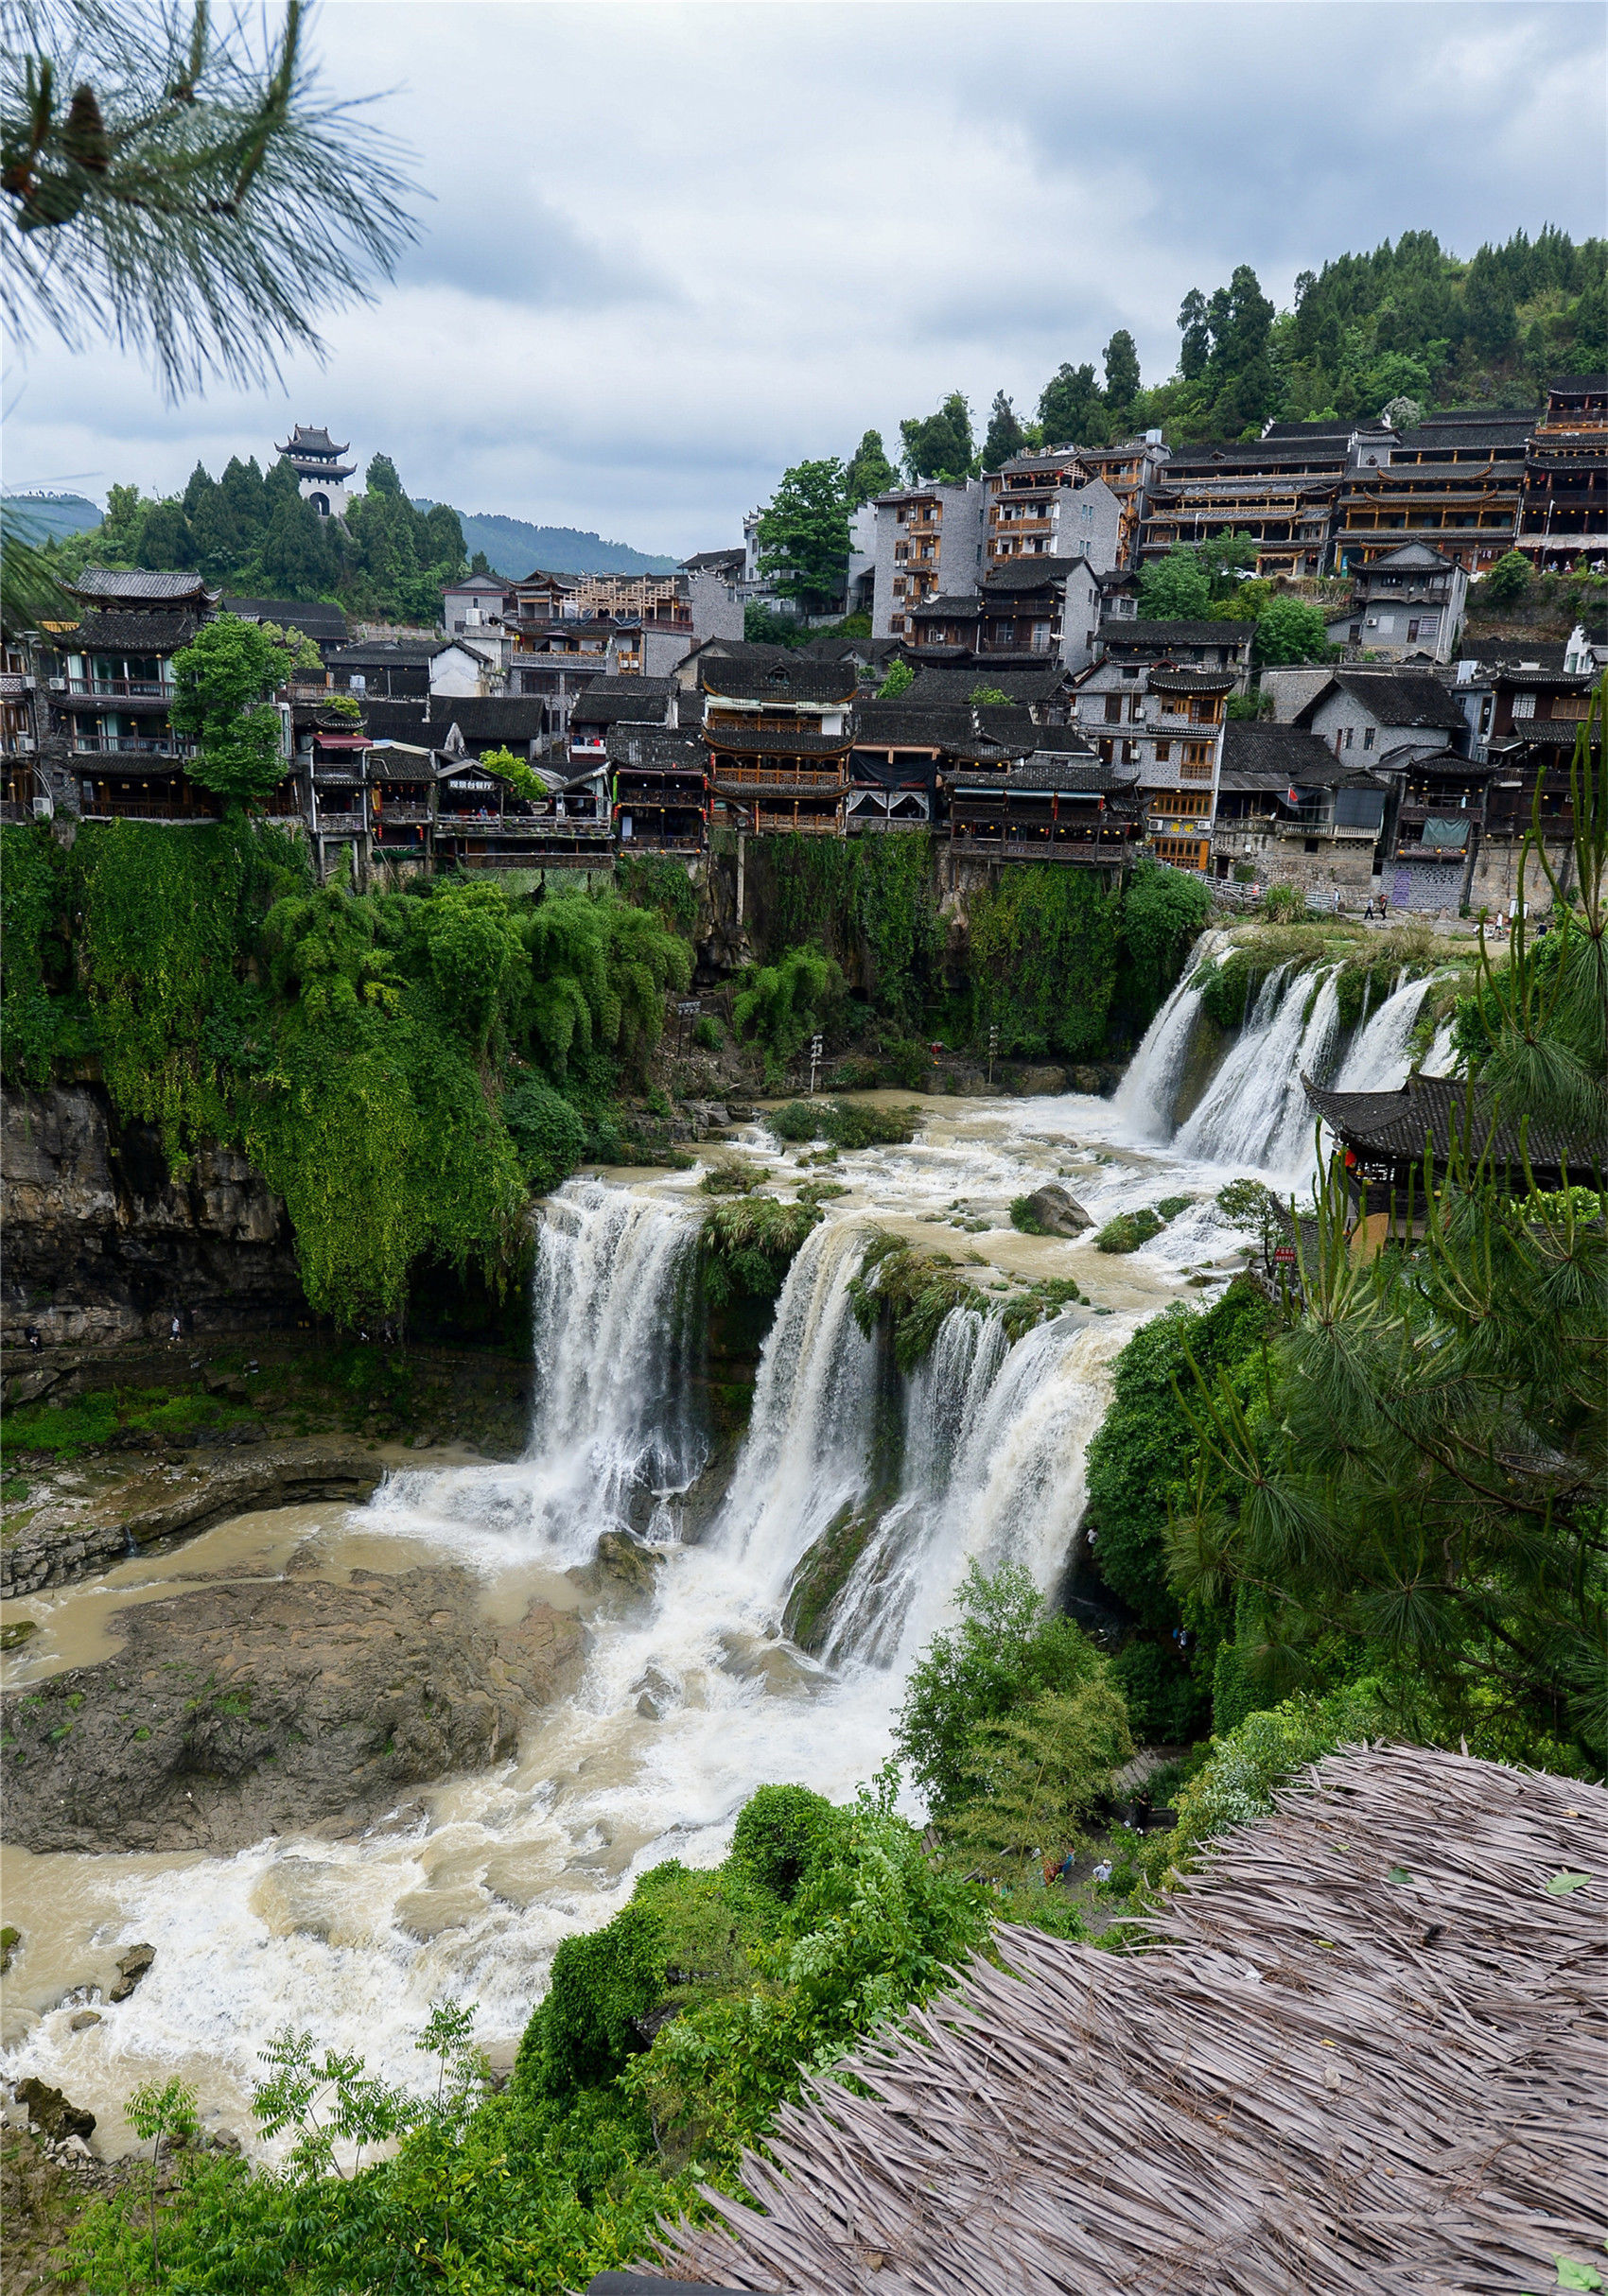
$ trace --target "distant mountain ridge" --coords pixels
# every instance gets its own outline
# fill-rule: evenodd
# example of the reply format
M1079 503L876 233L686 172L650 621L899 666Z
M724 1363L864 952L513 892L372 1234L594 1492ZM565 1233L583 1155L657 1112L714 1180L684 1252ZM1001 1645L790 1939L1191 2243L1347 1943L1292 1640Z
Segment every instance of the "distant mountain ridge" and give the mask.
M102 525L102 509L87 498L75 494L7 488L3 500L42 540L51 538L62 539L73 534L91 531Z
M482 551L496 572L511 580L521 580L537 568L560 574L673 573L679 563L675 558L644 554L625 545L606 540L592 531L537 525L500 514L459 514L469 557ZM427 512L432 506L428 498L415 498L417 507Z

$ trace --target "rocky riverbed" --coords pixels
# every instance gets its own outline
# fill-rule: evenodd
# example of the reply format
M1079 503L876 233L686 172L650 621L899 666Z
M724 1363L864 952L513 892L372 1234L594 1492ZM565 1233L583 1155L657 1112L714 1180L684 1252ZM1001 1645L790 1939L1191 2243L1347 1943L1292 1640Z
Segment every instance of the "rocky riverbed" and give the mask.
M581 1646L576 1619L536 1601L513 1624L493 1626L478 1611L472 1574L447 1564L389 1575L354 1570L342 1584L293 1571L280 1580L223 1582L117 1611L111 1625L123 1646L103 1661L53 1674L3 1701L9 1840L31 1852L235 1851L268 1836L336 1820L352 1826L392 1806L423 1783L485 1766L514 1749L523 1717L550 1701Z

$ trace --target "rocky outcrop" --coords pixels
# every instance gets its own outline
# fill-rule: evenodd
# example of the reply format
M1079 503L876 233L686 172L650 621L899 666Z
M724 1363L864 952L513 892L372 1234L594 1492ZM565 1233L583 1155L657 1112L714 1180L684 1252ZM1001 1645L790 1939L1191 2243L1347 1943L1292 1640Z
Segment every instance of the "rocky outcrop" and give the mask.
M383 1479L384 1465L373 1452L347 1438L311 1438L256 1447L245 1455L213 1456L184 1469L153 1469L130 1480L99 1504L84 1509L63 1505L38 1509L19 1535L0 1548L0 1597L20 1597L62 1585L143 1550L160 1548L246 1511L329 1500L367 1498Z
M0 1318L11 1342L31 1330L45 1346L166 1336L176 1313L187 1334L254 1330L293 1323L308 1313L296 1269L290 1227L283 1205L244 1157L218 1147L197 1150L186 1178L174 1177L153 1126L117 1123L102 1087L76 1084L41 1092L7 1093L0 1107L0 1174L6 1189L6 1262Z
M1067 1190L1056 1183L1046 1183L1024 1199L1024 1208L1040 1232L1058 1236L1072 1236L1094 1226L1093 1219Z
M577 1620L538 1602L516 1626L494 1629L479 1614L477 1580L458 1568L433 1566L392 1576L354 1571L345 1584L297 1574L276 1581L219 1582L165 1601L131 1607L113 1621L124 1643L116 1657L49 1678L4 1700L8 1839L33 1852L236 1851L269 1835L381 1814L422 1783L488 1764L514 1751L522 1716L548 1700L581 1643Z

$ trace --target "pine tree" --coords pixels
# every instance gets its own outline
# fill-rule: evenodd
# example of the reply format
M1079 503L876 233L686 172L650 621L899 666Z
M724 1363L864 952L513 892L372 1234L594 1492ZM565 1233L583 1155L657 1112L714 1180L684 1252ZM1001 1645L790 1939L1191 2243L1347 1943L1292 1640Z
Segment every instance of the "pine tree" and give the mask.
M1027 443L1027 434L1016 415L1011 399L1002 391L997 392L991 409L990 421L981 456L981 467L986 472L997 471L1008 461L1021 452Z
M1112 421L1119 424L1127 419L1141 388L1141 367L1132 333L1119 328L1113 335L1104 351L1106 398Z
M867 429L846 468L845 494L847 507L851 513L897 485L899 474L887 458L880 430Z
M110 0L15 0L8 46L10 71L0 114L0 178L9 220L6 263L0 266L0 309L19 340L42 323L76 349L93 333L135 345L175 396L218 373L237 383L265 381L283 351L320 347L308 312L360 300L414 235L405 205L409 185L398 153L346 103L321 100L302 53L303 0L288 0L278 34L256 45L244 11L219 35L204 0L184 8L119 8Z

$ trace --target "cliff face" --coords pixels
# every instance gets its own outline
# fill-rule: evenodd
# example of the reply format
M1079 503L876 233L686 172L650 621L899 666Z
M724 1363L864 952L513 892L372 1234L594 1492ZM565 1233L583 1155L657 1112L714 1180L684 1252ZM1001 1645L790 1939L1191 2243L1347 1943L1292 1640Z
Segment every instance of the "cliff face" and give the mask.
M285 1209L244 1157L223 1149L199 1150L186 1180L174 1179L153 1126L118 1123L100 1087L79 1085L41 1092L7 1094L0 1108L0 1174L5 1186L5 1265L0 1317L7 1345L19 1345L30 1330L46 1345L166 1337L176 1314L186 1333L254 1331L307 1318Z

